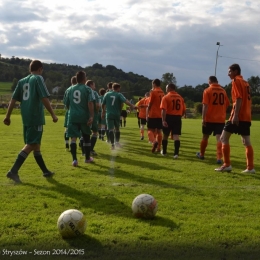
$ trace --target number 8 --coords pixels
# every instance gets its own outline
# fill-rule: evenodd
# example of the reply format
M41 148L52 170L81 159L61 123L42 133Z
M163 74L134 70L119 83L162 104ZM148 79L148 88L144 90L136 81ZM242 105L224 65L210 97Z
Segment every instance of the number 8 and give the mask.
M27 83L23 85L23 100L28 100L30 95L29 83Z

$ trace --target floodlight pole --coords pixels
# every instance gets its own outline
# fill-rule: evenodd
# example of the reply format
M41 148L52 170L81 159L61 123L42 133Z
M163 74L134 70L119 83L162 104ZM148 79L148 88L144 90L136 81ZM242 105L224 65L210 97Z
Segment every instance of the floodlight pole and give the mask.
M217 42L216 45L218 45L217 54L216 52L216 57L215 70L215 77L216 75L217 66L217 62L219 55L218 57L218 53L220 46L224 46L219 44L221 43L219 42Z

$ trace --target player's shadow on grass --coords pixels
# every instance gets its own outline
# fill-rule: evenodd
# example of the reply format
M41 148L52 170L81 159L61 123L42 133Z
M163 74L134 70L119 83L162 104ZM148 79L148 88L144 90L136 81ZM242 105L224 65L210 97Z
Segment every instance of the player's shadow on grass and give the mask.
M87 208L91 208L97 212L101 212L107 215L114 215L123 217L128 218L132 218L132 211L131 207L126 205L122 202L111 196L105 196L105 198L93 194L85 191L84 192L71 187L65 184L59 182L52 178L47 178L48 183L54 185L47 190L49 191L58 192L67 197L71 198L75 201L75 205L71 205L75 207L79 208L80 211L81 207ZM164 220L157 222L159 226L173 227L176 225L173 221L163 218L159 218ZM42 190L43 195L49 196L49 192L48 194L45 193L46 187L42 187L42 186L30 183L24 183L24 185L32 187L38 190Z
M153 166L155 167L149 166L152 168L149 169L153 170L153 174L154 178L145 177L143 176L141 170L140 172L136 172L130 173L125 171L121 169L121 166L114 166L109 165L107 166L99 166L99 170L95 172L99 175L101 174L106 175L110 175L112 179L113 178L121 178L129 180L132 182L142 183L146 184L155 185L167 188L181 189L187 191L185 192L189 192L189 188L182 186L159 180L160 176L160 170L161 168L157 170L155 170L158 166L159 165ZM142 162L137 163L136 161L132 161L131 163L136 166L139 166L143 168ZM179 170L175 172L174 173L174 169L171 173L170 171L169 174L173 174L180 171ZM169 170L169 167L164 169ZM121 162L119 163L123 163L125 162ZM91 171L94 172L94 170Z
M65 239L65 240L70 246L70 247L79 249L84 247L85 251L85 257L93 257L90 259L94 259L96 257L100 256L105 250L108 246L107 244L104 248L102 245L99 241L88 235L84 234L85 235L81 236L71 239ZM157 226L162 226L173 232L181 226L178 225L174 222L166 218L155 216L155 218L150 220L148 219L136 219L136 221L143 222L144 225ZM150 237L144 234L138 239L143 240L148 240L151 238ZM113 240L110 242L112 243L112 244L117 242Z
M64 241L68 244L70 248L76 248L70 252L73 254L73 253L76 255L70 255L73 257L80 258L81 255L84 255L84 259L90 259L90 257L95 258L99 256L103 253L104 249L104 247L100 242L100 241L88 235L85 234L77 237L76 237L64 239Z
M67 197L75 200L75 206L79 205L78 206L86 208L91 208L97 211L104 212L102 213L113 215L118 215L123 217L127 217L131 216L131 208L115 198L111 196L98 196L86 191L86 190L82 191L75 189L70 186L63 183L58 182L53 178L47 178L48 182L53 185L48 189L54 192L58 192ZM24 183L24 185L30 186L42 190L43 195L46 195L45 188L35 184L29 183Z
M173 231L174 230L180 228L180 225L178 225L173 221L163 217L157 216L154 217L154 218L150 220L141 219L139 220L147 223L149 221L150 226L163 226L169 228L169 230Z
M141 160L133 160L123 153L125 153L126 152L122 150L121 154L119 149L119 153L114 155L112 154L103 153L99 153L102 159L106 159L110 162L111 161L113 161L129 165L130 168L132 166L130 165L137 166L138 166L146 170L154 170L158 169L158 176L160 170L169 170L169 167L164 167L164 162L163 160L167 158L162 157L162 155L158 153L154 154L151 155L153 155L153 159L150 160L152 161L147 162L146 160L145 162L140 159ZM151 154L151 152L147 152L147 154L144 152L142 152L142 155L146 155ZM160 156L160 160L158 162L158 158L157 155ZM169 156L169 159L173 160L171 156ZM174 171L173 169L171 173L175 172ZM182 171L177 171L180 172Z

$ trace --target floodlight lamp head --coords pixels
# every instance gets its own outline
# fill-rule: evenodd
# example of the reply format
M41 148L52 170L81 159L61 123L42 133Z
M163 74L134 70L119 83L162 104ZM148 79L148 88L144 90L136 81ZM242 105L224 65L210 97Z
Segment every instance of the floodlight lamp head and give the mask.
M220 42L217 42L216 45L220 45Z

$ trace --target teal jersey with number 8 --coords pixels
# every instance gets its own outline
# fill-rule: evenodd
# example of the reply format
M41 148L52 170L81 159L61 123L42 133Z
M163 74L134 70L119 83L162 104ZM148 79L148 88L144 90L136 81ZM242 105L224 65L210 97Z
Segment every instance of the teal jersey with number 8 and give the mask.
M43 79L40 75L31 74L26 77L20 80L19 81L12 96L12 98L20 102L20 106L21 110L23 125L28 126L45 125L44 111L44 107L42 103L42 99L50 96L46 86Z

